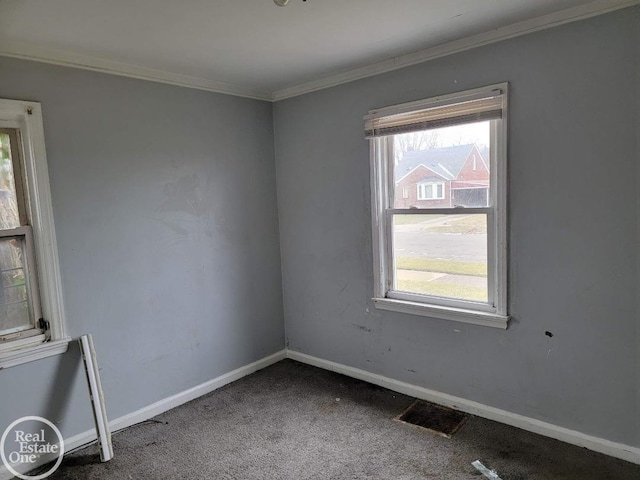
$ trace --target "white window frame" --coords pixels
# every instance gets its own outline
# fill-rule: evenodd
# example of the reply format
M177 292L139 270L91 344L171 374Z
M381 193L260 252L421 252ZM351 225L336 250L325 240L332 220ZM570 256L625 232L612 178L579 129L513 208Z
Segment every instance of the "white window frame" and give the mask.
M370 141L373 245L374 253L374 306L380 309L506 329L509 319L507 308L507 140L508 84L503 83L371 111L364 119L368 122L376 118L463 102L480 98L495 96L498 90L502 95L502 118L491 121L490 175L491 190L489 207L475 208L429 208L395 209L393 202L395 184L393 174L393 143L390 137L373 137ZM488 273L489 301L485 303L395 291L393 275L394 269L393 265L392 226L394 214L466 214L479 213L487 215Z
M18 137L22 163L25 187L26 207L33 237L38 286L42 316L49 324L48 330L40 334L14 340L0 342L0 369L13 366L66 352L70 340L67 336L65 325L65 313L54 223L44 137L44 133L41 104L34 102L0 99L0 128L16 129L19 133Z
M402 198L404 199L408 199L409 197L409 187L404 186L402 192Z
M441 200L445 198L445 186L444 182L421 182L417 184L417 200ZM432 186L432 196L426 195L426 189L420 189L425 186ZM440 196L437 195L437 189L438 185L442 187L442 195ZM421 195L421 193L425 193L425 195Z

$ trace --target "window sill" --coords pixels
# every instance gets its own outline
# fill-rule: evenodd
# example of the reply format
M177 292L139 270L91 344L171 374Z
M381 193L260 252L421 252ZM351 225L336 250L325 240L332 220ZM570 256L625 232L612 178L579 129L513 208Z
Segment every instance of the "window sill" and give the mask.
M0 352L0 370L41 359L48 357L65 353L72 338L65 338L65 339L38 344L37 346L31 346L3 352Z
M373 298L375 307L379 309L384 310L429 317L497 328L506 329L508 326L509 317L493 313L462 309L442 306L430 305L415 302L385 298Z

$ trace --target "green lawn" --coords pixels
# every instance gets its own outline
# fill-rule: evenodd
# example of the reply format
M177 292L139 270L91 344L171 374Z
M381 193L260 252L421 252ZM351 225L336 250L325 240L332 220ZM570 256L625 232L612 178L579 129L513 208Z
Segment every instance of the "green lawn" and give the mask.
M397 290L408 292L425 294L444 297L448 297L476 301L482 301L486 302L488 299L486 288L471 286L432 282L428 281L412 280L398 280L397 285Z
M457 215L452 217L442 224L432 225L426 222L443 218L446 215L438 215L417 214L413 215L394 215L394 225L407 225L425 223L423 230L428 232L435 233L475 234L487 233L486 216L481 214Z
M487 264L484 262L465 262L449 260L422 258L396 258L396 269L411 270L433 272L462 275L485 277L487 276Z
M433 233L444 233L467 234L486 234L487 232L486 216L479 214L472 215L456 216L447 221L443 224L439 225L429 225L425 226L424 230Z
M394 215L394 225L399 225L416 224L424 222L430 220L437 219L443 217L443 215L434 215L418 214L413 215Z

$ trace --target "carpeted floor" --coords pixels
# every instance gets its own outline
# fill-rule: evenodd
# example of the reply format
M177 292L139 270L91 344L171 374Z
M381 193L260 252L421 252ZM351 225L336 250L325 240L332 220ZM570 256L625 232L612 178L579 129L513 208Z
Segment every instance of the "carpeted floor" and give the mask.
M450 439L432 434L420 428L398 422L393 419L413 402L412 398L356 380L289 360L285 360L214 392L143 423L113 435L115 458L107 463L100 463L96 446L91 446L68 455L57 472L48 478L70 480L135 479L291 480L368 479L408 480L413 479L484 479L470 463L478 459L497 472L502 480L590 480L640 480L640 466L632 464L474 416Z

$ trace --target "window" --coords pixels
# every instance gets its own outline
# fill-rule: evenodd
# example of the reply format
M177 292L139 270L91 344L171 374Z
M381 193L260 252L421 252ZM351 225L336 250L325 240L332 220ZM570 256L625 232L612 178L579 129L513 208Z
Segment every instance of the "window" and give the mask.
M417 196L418 200L423 200L444 199L444 183L421 183L417 185L418 191Z
M64 329L62 296L49 188L48 173L44 145L44 138L40 105L36 103L7 100L0 100L0 367L4 368L66 351L68 343Z
M402 198L404 199L408 199L409 197L409 187L403 187L403 191Z
M374 302L377 308L502 328L507 328L506 179L507 83L371 111L365 118L365 134L371 143L372 200L375 283ZM418 200L432 200L408 206L397 200L396 191L401 185L415 185ZM485 169L477 169L478 156L484 159Z

